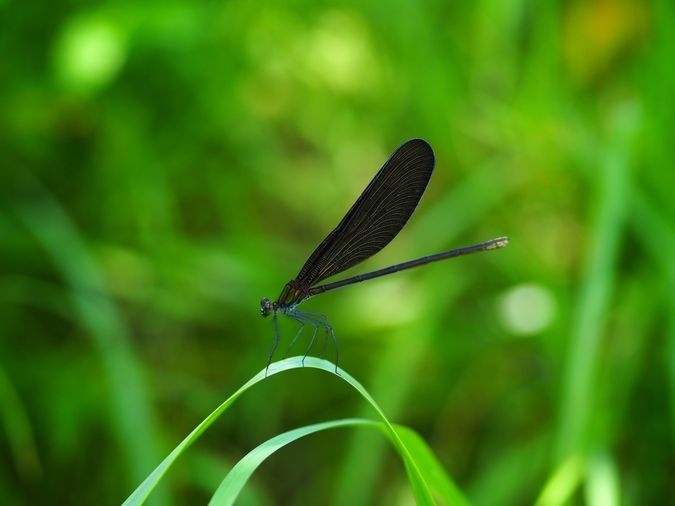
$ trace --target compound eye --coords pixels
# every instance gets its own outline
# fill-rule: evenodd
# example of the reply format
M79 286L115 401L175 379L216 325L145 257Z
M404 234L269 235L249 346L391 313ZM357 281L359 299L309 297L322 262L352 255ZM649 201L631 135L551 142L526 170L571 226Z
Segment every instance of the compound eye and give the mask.
M273 310L273 303L267 298L262 298L260 304L260 312L263 317L266 317L270 315Z

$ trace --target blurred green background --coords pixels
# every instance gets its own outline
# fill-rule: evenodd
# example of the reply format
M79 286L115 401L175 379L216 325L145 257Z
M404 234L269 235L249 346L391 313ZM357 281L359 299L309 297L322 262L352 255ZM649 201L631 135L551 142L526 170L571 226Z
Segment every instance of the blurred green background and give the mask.
M675 124L675 9L670 1L428 2L191 2L171 0L163 2L0 2L0 504L119 504L179 441L217 405L265 365L273 329L257 310L260 297L276 297L390 154L405 139L421 136L435 146L436 172L412 221L388 248L350 274L504 235L512 239L507 249L440 263L323 295L302 305L328 314L340 341L340 365L364 384L392 419L418 430L474 504L665 504L675 477L673 405L675 398L675 215L673 155ZM232 464L264 439L297 426L340 417L372 414L341 381L313 369L275 376L243 397L169 473L154 498L157 504L204 503ZM390 447L373 431L344 431L320 434L280 451L257 472L240 504L409 504L410 496L403 468ZM296 327L283 322L288 342Z

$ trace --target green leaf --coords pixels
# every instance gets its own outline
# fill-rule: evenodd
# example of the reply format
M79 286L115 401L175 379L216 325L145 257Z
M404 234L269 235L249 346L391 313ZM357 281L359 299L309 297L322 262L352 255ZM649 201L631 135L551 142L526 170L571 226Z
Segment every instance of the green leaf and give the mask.
M362 385L351 376L328 361L310 357L292 357L270 365L268 370L262 370L227 399L206 418L173 450L125 501L124 505L138 505L144 502L175 460L241 395L254 385L270 376L292 369L305 368L321 369L335 375L348 383L363 396L376 412L382 421L381 423L360 419L337 420L303 427L275 436L253 450L237 463L218 488L213 498L213 504L231 504L257 466L276 450L300 438L318 431L347 426L373 426L384 432L388 437L403 460L416 502L421 505L436 504L430 490L430 483L439 497L449 504L467 504L466 500L445 473L431 452L418 435L411 430L400 426L395 427L386 417L375 401Z

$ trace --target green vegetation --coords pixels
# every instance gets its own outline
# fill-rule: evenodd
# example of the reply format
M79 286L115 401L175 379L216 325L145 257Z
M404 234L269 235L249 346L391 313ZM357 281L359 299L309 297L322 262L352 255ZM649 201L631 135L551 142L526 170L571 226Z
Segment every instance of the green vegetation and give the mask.
M173 464L149 498L156 504L201 504L228 484L224 477L281 442L287 444L260 461L237 504L402 504L421 492L372 406L339 378L309 365L265 378L213 421L208 415L265 366L274 328L257 311L261 296L274 297L339 219L394 148L410 137L424 137L436 150L437 168L416 215L390 246L350 274L507 234L509 248L432 265L322 295L302 306L328 315L340 342L340 366L363 385L422 465L418 474L477 505L664 504L673 487L675 421L675 223L673 133L675 129L675 8L667 1L525 2L353 2L330 6L314 2L169 2L50 3L40 7L0 1L0 504L120 504L202 421L214 422ZM297 331L292 322L280 321L286 345ZM309 333L288 354L302 355Z

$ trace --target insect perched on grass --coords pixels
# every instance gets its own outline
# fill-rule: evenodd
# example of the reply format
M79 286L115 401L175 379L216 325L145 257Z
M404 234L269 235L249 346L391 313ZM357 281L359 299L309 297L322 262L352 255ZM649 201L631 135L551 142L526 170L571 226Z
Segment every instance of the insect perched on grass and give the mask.
M300 323L301 327L292 342L291 347L308 323L315 328L305 355L311 350L319 329L323 329L334 343L337 372L338 348L334 332L325 315L318 313L298 310L297 306L309 297L345 286L432 262L476 252L501 248L508 244L508 237L500 237L479 244L438 253L330 283L316 286L321 281L345 270L367 259L382 249L399 233L414 211L424 192L433 171L435 160L432 148L425 140L412 139L398 147L368 185L337 226L319 245L310 256L296 277L287 283L275 301L265 298L261 299L260 310L263 317L273 315L275 334L268 360L268 368L279 342L279 332L277 316L279 312Z

